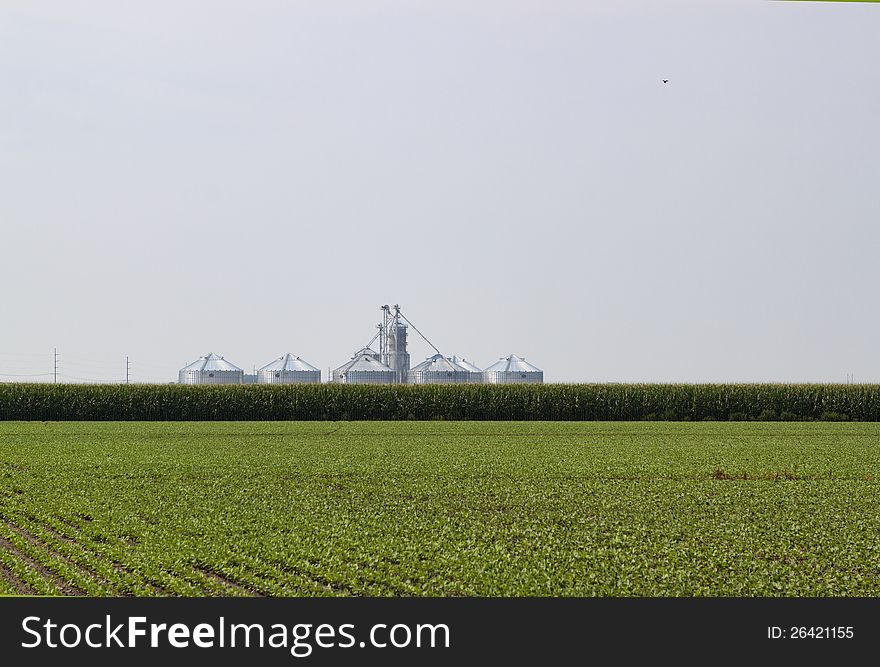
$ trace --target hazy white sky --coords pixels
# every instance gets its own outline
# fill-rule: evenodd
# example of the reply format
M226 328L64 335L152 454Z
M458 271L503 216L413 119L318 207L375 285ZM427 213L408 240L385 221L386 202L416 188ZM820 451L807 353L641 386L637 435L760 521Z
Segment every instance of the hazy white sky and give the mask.
M290 350L325 370L339 365L370 338L382 304L397 302L441 350L487 364L512 351L542 367L548 381L839 381L880 381L878 285L880 246L880 5L747 0L467 1L56 1L4 0L0 7L0 295L0 376L51 372L52 347L59 347L63 376L119 380L130 354L134 380L174 380L178 367L212 350L248 370ZM426 344L412 345L413 364L429 354Z

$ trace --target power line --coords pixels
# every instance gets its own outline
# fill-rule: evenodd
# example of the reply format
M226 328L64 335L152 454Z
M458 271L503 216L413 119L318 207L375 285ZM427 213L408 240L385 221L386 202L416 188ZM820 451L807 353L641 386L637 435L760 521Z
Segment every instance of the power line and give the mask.
M61 355L56 346L53 350L52 364L48 369L37 362L37 358L45 356L26 353L0 352L6 358L0 358L0 381L14 382L19 381L47 381L53 383L75 381L114 384L123 382L127 384L144 383L143 375L159 378L149 382L165 382L164 376L169 375L174 369L173 364L161 365L147 362L133 361L130 355L125 355L125 374L121 376L120 362L111 362L105 356L102 360L90 355L77 355L65 356L63 370L61 363ZM135 364L142 370L135 374ZM101 379L93 376L100 375Z
M44 358L44 353L24 353L8 352L4 352L0 351L0 356L11 357L26 357L34 359L37 358Z
M114 384L118 383L118 380L116 381L105 379L88 378L62 374L62 379L75 380L83 382L97 383L104 384Z
M67 355L65 358L65 365L73 365L85 367L101 367L114 368L118 369L120 364L119 360L113 361L87 361L79 360L75 357Z
M31 372L51 372L51 365L47 369L45 364L30 363L24 364L14 364L5 362L0 359L0 369L6 369L12 372L18 372L22 373Z

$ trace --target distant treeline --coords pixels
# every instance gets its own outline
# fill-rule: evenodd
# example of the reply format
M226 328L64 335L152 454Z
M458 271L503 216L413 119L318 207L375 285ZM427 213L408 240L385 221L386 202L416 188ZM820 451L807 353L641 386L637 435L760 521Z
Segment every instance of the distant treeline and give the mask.
M144 420L148 421L255 420L497 420L616 421L650 420L675 421L880 421L880 385L778 384L593 384L501 385L249 385L241 386L0 384L0 420Z

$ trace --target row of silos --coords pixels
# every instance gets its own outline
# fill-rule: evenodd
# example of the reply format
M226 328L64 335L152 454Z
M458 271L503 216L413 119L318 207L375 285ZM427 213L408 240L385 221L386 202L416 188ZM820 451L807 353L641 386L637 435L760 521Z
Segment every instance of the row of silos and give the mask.
M455 382L460 383L479 383L498 384L521 383L543 383L543 371L528 362L523 358L512 355L505 357L483 370L465 359L456 356L445 358L440 355L435 355L413 369L408 376L408 382L415 384L434 384Z
M178 382L182 384L244 384L250 376L246 376L243 370L220 356L210 353L179 370ZM321 371L299 357L288 353L274 360L257 371L255 382L263 384L286 384L317 383L321 382Z
M438 353L407 371L406 382L410 384L486 383L490 384L543 383L543 371L516 355L507 356L483 370L465 359L456 356L446 357ZM380 360L380 354L369 348L362 348L347 363L332 371L331 382L347 384L392 384L398 382L398 373ZM180 370L178 381L182 384L244 384L250 376L245 376L244 371L222 357L210 353ZM257 370L255 382L261 384L287 384L320 383L321 371L301 358L288 353Z

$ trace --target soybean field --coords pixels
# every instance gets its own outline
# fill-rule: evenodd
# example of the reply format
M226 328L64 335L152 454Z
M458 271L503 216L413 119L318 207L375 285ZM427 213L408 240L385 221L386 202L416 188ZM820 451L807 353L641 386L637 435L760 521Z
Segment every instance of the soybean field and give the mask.
M876 596L880 589L880 423L765 422L254 422L0 422L0 593L14 595L441 596Z

